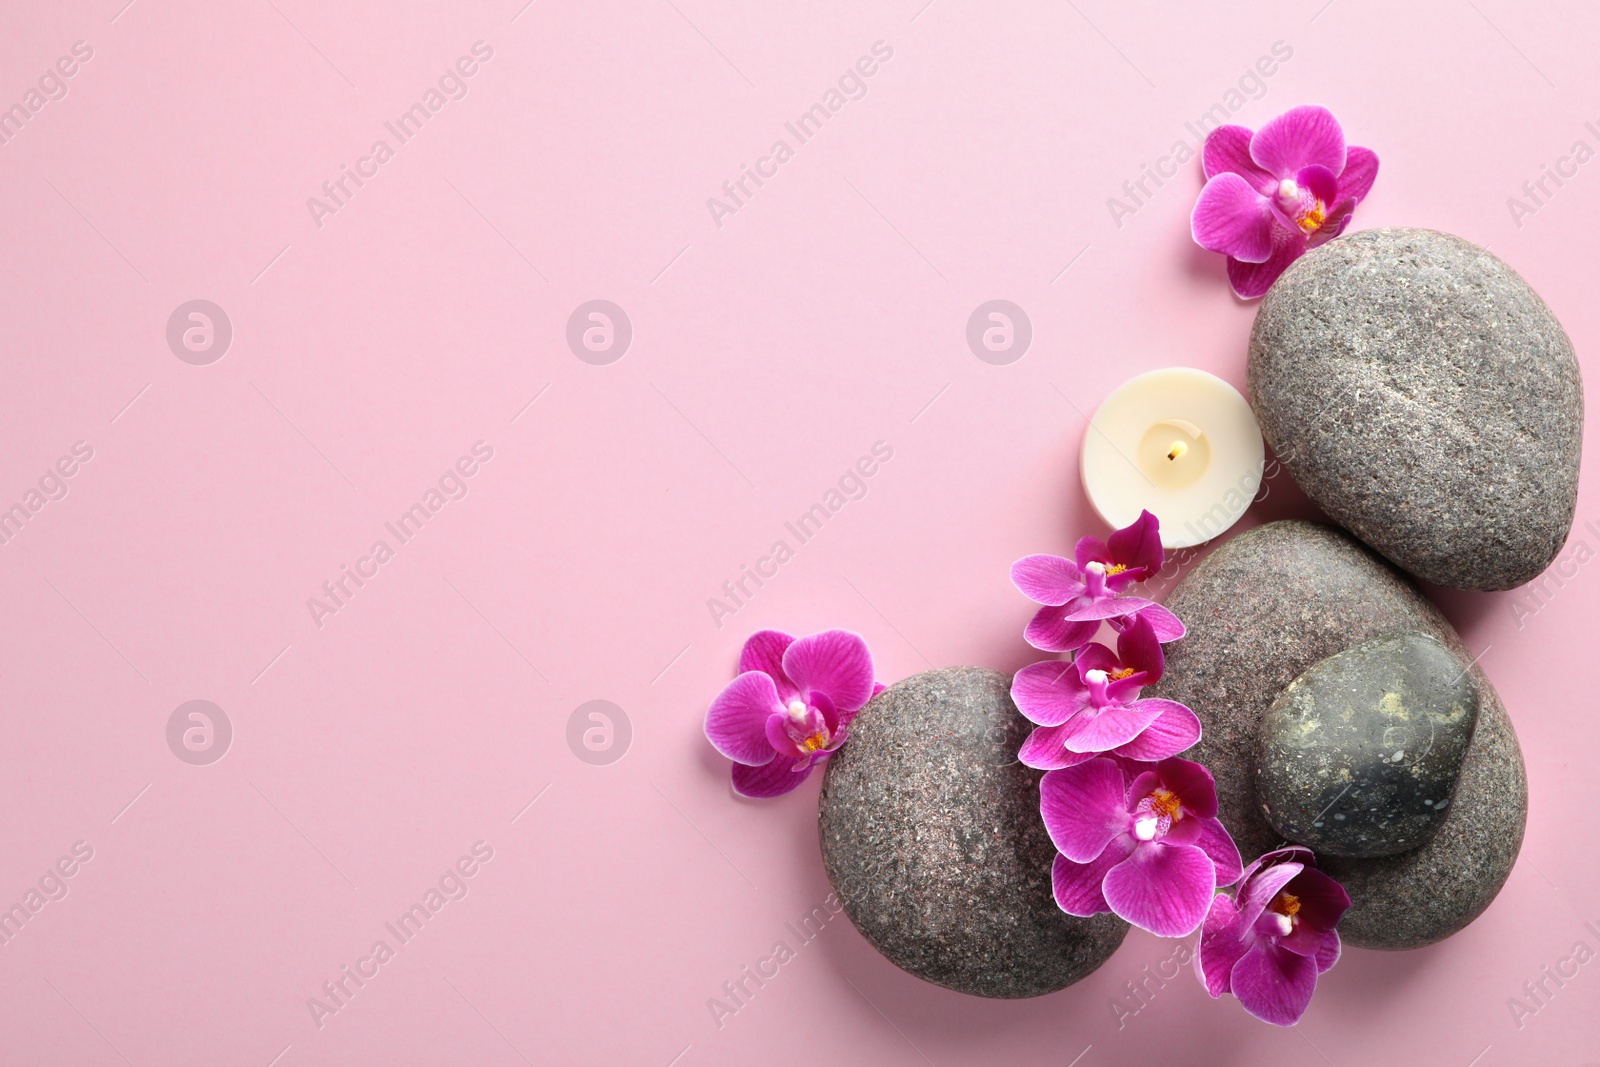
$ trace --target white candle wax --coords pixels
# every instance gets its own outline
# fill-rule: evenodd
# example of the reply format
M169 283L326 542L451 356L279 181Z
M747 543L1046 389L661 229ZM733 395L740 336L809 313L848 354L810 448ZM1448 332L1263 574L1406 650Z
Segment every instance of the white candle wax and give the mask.
M1162 545L1169 549L1189 547L1214 538L1235 523L1258 492L1264 466L1264 447L1259 428L1246 400L1232 386L1212 374L1192 368L1166 368L1135 376L1108 396L1090 421L1081 452L1081 474L1086 493L1099 516L1114 529L1129 525L1146 508L1159 518Z

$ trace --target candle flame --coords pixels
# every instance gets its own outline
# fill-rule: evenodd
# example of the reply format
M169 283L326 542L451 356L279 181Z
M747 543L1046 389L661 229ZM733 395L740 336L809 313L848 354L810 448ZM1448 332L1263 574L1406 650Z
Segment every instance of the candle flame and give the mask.
M1183 441L1175 441L1165 457L1170 461L1174 461L1183 456L1188 451L1188 447Z

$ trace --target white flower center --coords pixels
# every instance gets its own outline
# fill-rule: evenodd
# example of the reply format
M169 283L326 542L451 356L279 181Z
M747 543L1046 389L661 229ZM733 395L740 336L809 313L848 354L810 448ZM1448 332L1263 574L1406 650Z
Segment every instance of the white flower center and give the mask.
M1086 681L1095 684L1105 684L1108 680L1107 671L1096 669L1087 672L1084 676Z
M788 706L787 711L791 718L798 722L802 721L806 718L807 710L806 705L800 699L795 699Z
M1159 819L1147 814L1138 818L1134 825L1134 834L1141 841L1151 841L1155 836Z
M1286 936L1293 931L1295 920L1290 916L1276 912L1272 912L1278 926L1280 935Z

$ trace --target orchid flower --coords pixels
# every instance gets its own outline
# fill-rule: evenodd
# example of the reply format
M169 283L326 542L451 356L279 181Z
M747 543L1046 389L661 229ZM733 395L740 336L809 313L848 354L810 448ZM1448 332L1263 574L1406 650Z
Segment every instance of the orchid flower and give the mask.
M735 791L749 797L773 797L790 792L846 741L848 727L856 712L882 687L875 685L872 658L861 636L842 630L831 630L798 639L777 631L765 630L752 634L741 651L738 676L721 692L708 709L704 730L718 752L734 761L732 780Z
M1028 597L1043 606L1026 626L1025 639L1041 651L1065 652L1080 648L1093 638L1103 620L1122 625L1135 613L1148 618L1159 641L1174 641L1184 636L1184 627L1173 613L1151 600L1122 594L1130 586L1159 572L1164 560L1157 517L1144 510L1130 526L1113 532L1105 543L1094 537L1083 537L1076 546L1075 559L1040 554L1025 557L1013 563L1011 574L1014 584Z
M1378 157L1369 149L1346 145L1342 128L1331 112L1320 106L1299 106L1271 120L1256 132L1231 124L1210 131L1201 154L1206 181L1192 212L1192 238L1202 247L1228 256L1227 272L1232 290L1243 299L1259 298L1304 251L1339 235L1349 223L1354 208L1370 191L1378 170Z
M1238 849L1216 816L1217 801L1213 777L1202 765L1174 757L1152 764L1100 757L1069 768L1048 771L1041 780L1041 815L1058 852L1053 869L1054 895L1063 912L1084 917L1108 911L1159 936L1183 936L1201 926L1218 885L1232 884L1242 873Z
M1138 699L1141 688L1160 680L1165 658L1151 621L1142 613L1118 636L1116 653L1096 642L1079 650L1075 662L1046 661L1025 667L1013 679L1011 694L1021 713L1037 726L1018 752L1020 761L1027 766L1047 770L1074 766L1107 752L1135 760L1156 761L1177 755L1200 740L1202 726L1193 711L1179 702L1161 698Z
M1266 853L1244 871L1236 898L1218 893L1205 920L1196 961L1197 972L1213 998L1230 991L1253 1017L1281 1026L1292 1026L1306 1012L1318 978L1338 961L1342 943L1335 927L1350 904L1349 895L1335 880L1315 868L1311 850L1295 846Z

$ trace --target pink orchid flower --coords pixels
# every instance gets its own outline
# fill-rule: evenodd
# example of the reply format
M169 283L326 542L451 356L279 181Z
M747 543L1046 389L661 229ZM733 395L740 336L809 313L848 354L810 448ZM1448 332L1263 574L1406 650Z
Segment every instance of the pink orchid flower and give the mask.
M740 653L739 674L710 705L705 721L706 736L720 753L734 761L732 780L736 792L749 797L775 797L792 791L845 742L849 724L858 710L882 687L874 684L874 670L869 650L860 636L843 630L832 630L798 639L777 631L765 630L751 635Z
M1038 649L1055 652L1074 651L1090 641L1105 620L1118 628L1135 614L1148 618L1159 641L1179 640L1186 630L1176 616L1152 600L1122 594L1130 586L1159 572L1164 560L1157 517L1147 511L1142 511L1140 517L1127 527L1113 532L1105 543L1094 537L1084 537L1077 543L1074 560L1043 554L1024 557L1013 564L1010 576L1020 591L1043 606L1026 626L1025 639Z
M1352 211L1371 189L1378 170L1378 157L1369 149L1346 145L1341 125L1325 107L1301 105L1273 119L1254 133L1242 126L1226 125L1210 131L1201 154L1206 180L1190 219L1194 241L1206 249L1228 255L1227 271L1232 291L1245 300L1258 297L1306 250L1339 235L1349 223Z
M1157 761L1179 754L1200 740L1202 726L1193 711L1176 701L1159 698L1138 699L1142 687L1158 681L1164 669L1164 656L1151 621L1142 613L1118 636L1116 653L1096 642L1080 649L1074 662L1047 661L1024 667L1013 679L1011 695L1022 714L1038 726L1019 749L1019 761L1030 767L1049 770L1074 766L1107 752L1135 760Z
M1088 916L1108 911L1159 936L1184 936L1202 925L1218 885L1232 884L1242 873L1238 849L1216 816L1217 804L1214 779L1202 765L1174 757L1152 764L1101 757L1069 768L1048 771L1041 781L1041 815L1058 852L1052 871L1056 903L1069 915Z
M1205 921L1196 962L1197 972L1213 999L1230 991L1253 1017L1279 1026L1292 1026L1303 1016L1314 993L1318 975L1330 969L1339 959L1342 943L1335 927L1351 902L1347 893L1335 880L1315 868L1313 853L1296 845L1267 853L1250 865L1243 874L1236 898L1217 894Z

